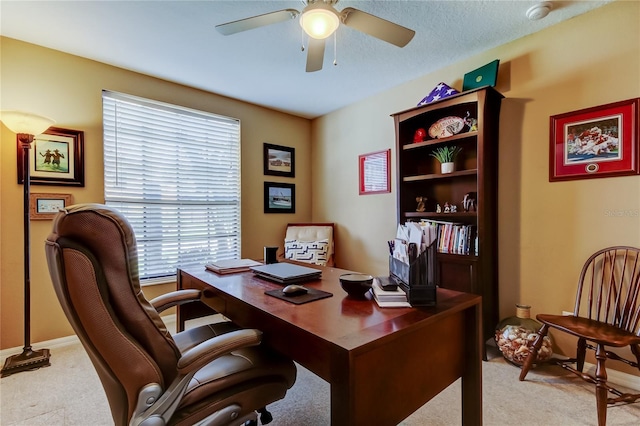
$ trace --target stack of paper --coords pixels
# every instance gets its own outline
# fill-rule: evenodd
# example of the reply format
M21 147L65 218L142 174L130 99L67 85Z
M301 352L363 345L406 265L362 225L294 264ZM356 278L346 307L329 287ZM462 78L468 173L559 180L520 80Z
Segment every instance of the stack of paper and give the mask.
M391 256L407 264L411 264L417 257L433 244L437 237L437 224L426 221L421 221L420 223L414 222L408 222L398 225L396 236L394 240L388 242Z
M380 307L411 307L410 303L407 300L405 292L399 287L391 291L387 291L383 290L379 283L378 278L374 278L371 291L373 295L374 299Z
M208 263L205 265L206 269L207 269L220 274L224 274L248 271L250 267L255 266L262 265L262 263L255 261L251 259L226 259L224 260L220 260Z

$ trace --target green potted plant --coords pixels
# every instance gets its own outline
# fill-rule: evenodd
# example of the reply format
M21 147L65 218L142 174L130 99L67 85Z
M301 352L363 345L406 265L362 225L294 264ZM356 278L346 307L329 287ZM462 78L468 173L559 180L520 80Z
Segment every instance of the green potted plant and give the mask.
M454 171L454 162L456 157L462 150L462 148L455 146L445 146L443 147L439 147L432 151L430 155L437 159L441 164L441 173L445 174L450 173Z

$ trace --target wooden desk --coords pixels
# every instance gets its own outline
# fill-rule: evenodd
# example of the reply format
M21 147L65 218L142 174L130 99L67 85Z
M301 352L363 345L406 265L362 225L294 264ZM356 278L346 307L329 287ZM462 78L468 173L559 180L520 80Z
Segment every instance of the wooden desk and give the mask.
M205 304L243 327L261 329L264 333L263 342L291 358L331 384L331 425L396 425L462 376L462 421L464 425L482 425L481 324L481 297L439 288L437 306L426 308L379 308L373 300L353 300L341 289L338 277L347 270L317 267L323 271L321 280L309 282L306 286L332 292L333 297L296 306L263 293L282 286L256 277L250 272L228 275L218 275L203 268L178 270L178 288L205 289ZM177 317L179 331L184 329L184 321L212 313L199 303L179 306Z

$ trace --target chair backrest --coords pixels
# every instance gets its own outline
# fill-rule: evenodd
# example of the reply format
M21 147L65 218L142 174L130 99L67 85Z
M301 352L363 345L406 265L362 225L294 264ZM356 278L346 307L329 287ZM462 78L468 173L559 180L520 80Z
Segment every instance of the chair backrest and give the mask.
M584 317L613 325L640 336L640 249L626 246L616 246L600 250L589 257L581 271L574 310L574 315Z
M335 228L334 223L288 223L285 236L285 257L307 262L333 266L334 262L335 244L334 240Z
M148 383L157 383L164 389L176 376L176 365L180 352L157 312L145 298L141 290L138 273L137 249L133 231L126 219L116 211L104 205L86 204L71 206L60 212L54 220L53 229L46 242L46 254L50 273L58 298L67 317L89 355L100 378L108 398L115 424L127 424L134 410L139 390Z

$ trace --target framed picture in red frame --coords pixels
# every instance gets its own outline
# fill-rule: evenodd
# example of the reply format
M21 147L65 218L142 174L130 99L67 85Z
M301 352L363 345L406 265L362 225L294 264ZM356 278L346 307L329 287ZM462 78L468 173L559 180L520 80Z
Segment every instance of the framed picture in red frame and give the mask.
M640 120L640 97L618 102L571 112L552 116L550 118L550 159L549 182L640 174L640 137L638 124Z
M359 195L363 195L385 193L391 192L390 181L390 149L361 155L359 157Z

